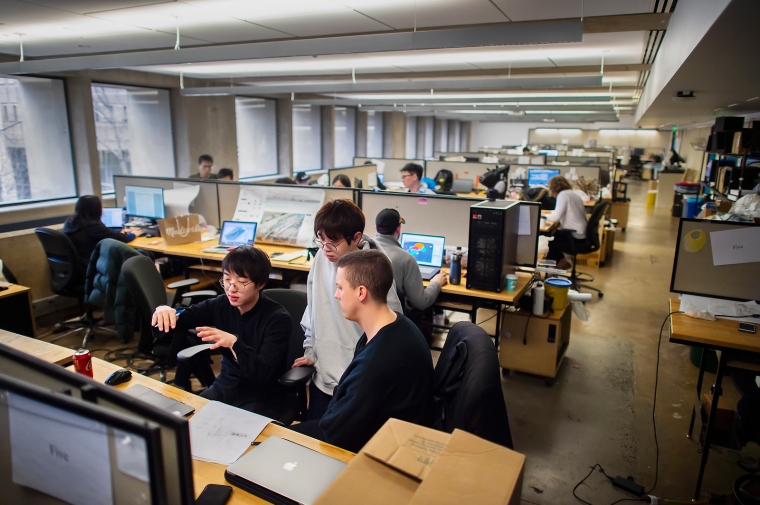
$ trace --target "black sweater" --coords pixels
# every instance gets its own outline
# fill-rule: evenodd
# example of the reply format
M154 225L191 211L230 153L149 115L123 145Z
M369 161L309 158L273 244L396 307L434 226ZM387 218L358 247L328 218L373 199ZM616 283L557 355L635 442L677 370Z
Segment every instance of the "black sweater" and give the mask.
M434 373L430 351L423 336L417 327L403 315L397 313L396 321L384 327L367 344L367 336L363 334L356 346L354 358L342 376L334 391L333 398L319 424L327 442L357 453L390 417L425 426L432 426L433 414Z
M278 403L284 395L277 383L279 376L289 369L290 363L286 363L291 331L291 319L289 313L280 305L262 295L251 310L241 315L237 308L231 306L225 294L193 305L179 315L176 327L167 334L153 327L154 336L161 339L172 338L169 354L170 364L176 359L176 353L187 347L204 343L201 339L187 333L188 329L204 326L213 327L239 337L232 348L237 356L236 361L229 348L220 348L222 355L221 373L214 382L214 386L222 389L226 402L238 406L245 403L262 401Z
M98 243L102 240L108 238L114 239L123 242L129 242L135 238L134 234L124 234L113 230L106 227L101 221L76 226L72 226L69 222L65 223L62 231L70 238L79 256L85 271L86 271L93 251Z

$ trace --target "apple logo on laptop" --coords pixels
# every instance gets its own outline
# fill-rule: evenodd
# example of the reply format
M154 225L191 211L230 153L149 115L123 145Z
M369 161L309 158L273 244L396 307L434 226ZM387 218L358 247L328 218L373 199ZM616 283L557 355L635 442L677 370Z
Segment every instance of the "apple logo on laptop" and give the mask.
M287 471L292 471L296 468L297 464L297 462L287 462L283 465L283 469Z

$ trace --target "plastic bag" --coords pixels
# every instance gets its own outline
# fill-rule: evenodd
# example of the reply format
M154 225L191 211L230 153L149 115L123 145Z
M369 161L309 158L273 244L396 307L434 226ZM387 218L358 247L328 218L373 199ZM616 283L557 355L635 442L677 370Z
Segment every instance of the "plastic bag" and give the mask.
M745 195L738 199L733 205L730 211L731 214L748 218L760 218L760 194L755 193L753 194Z

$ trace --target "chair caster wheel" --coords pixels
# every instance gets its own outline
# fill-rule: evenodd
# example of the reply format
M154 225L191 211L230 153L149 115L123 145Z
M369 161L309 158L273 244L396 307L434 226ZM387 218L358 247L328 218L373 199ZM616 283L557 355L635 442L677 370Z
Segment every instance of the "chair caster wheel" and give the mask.
M554 383L555 379L551 378L547 378L545 381L546 388L547 387L552 387Z
M604 294L600 292L598 295L598 299L599 297L600 299L604 297Z

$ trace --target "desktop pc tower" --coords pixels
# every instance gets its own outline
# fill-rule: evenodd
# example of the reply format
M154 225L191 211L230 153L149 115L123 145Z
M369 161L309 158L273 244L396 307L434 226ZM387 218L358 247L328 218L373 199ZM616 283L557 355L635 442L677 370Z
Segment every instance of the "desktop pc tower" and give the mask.
M518 201L494 200L496 201L485 201L472 205L470 209L469 244L466 289L479 289L500 292L505 288L506 275L515 273L520 212L520 206Z

